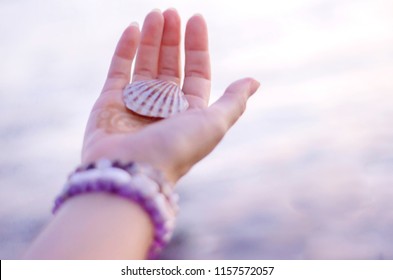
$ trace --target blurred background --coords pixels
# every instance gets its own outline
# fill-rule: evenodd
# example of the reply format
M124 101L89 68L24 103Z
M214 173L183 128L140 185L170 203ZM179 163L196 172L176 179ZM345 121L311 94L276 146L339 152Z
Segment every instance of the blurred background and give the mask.
M212 102L218 98L229 83L244 76L252 76L261 81L261 89L249 102L247 111L214 152L196 166L179 184L181 210L174 238L162 257L173 259L393 259L393 2L389 0L355 0L199 1L53 0L0 0L0 9L0 259L14 259L19 257L50 217L52 203L70 171L78 164L84 128L91 107L101 89L114 48L123 29L132 21L138 21L142 26L144 16L153 8L177 8L183 20L183 31L186 20L195 13L203 13L209 26L213 76Z

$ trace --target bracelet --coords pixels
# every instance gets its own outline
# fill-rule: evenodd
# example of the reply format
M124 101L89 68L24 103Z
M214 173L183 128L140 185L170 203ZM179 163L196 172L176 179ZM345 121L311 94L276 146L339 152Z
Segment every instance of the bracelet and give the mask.
M147 212L154 226L154 239L148 254L148 258L155 258L160 251L164 248L171 238L174 229L175 221L175 217L178 211L178 195L172 191L171 187L164 179L161 173L149 166L144 164L138 164L134 162L123 164L118 161L111 161L106 159L102 159L94 163L79 167L69 176L62 192L56 199L52 212L54 213L70 198L82 194L94 192L104 192L119 196L137 203Z

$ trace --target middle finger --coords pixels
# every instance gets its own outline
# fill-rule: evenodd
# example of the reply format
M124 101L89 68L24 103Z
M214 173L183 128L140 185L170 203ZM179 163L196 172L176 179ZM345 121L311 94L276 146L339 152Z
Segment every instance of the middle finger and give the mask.
M180 64L180 41L181 36L180 31L180 17L175 9L169 9L163 13L163 15L165 20L163 34L161 44L160 54L158 68L158 78L164 80L169 80L179 84L180 82L181 71Z
M164 26L164 18L160 10L154 10L146 16L142 29L141 42L138 51L135 64L134 74L132 80L135 81L151 79L155 79L157 77L158 69L158 62L159 58L162 35Z

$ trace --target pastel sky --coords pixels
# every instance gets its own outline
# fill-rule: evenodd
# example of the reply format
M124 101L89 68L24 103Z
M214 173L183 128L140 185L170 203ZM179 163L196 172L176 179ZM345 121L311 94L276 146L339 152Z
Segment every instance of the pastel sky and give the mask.
M0 74L0 259L17 258L47 221L53 197L58 193L68 173L78 164L83 132L90 108L101 89L113 50L122 31L130 22L137 21L142 26L144 15L154 8L176 7L182 17L183 29L187 19L195 13L203 13L209 28L213 76L212 101L218 98L233 80L247 76L256 77L261 83L261 89L249 102L247 112L214 152L196 166L178 185L183 199L178 229L173 243L164 254L165 258L282 259L354 258L359 259L393 258L393 195L391 188L393 181L393 78L393 2L389 0L357 0L199 1L61 0L13 1L0 1Z

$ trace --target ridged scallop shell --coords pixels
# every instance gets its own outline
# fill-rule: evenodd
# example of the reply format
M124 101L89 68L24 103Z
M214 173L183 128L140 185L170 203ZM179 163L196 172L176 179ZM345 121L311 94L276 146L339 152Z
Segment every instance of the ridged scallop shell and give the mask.
M136 81L126 86L123 92L123 100L127 108L136 113L144 116L166 118L186 110L188 107L188 103L183 93L178 85L172 82L159 80L147 80L143 81Z

